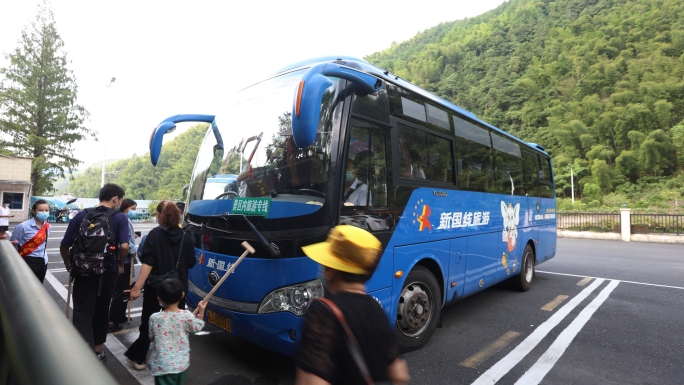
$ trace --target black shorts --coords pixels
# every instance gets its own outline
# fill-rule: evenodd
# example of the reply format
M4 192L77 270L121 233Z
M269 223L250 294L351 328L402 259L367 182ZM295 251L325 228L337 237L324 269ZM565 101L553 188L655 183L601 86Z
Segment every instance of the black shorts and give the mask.
M8 226L0 226L0 231L4 231L4 232L8 231Z

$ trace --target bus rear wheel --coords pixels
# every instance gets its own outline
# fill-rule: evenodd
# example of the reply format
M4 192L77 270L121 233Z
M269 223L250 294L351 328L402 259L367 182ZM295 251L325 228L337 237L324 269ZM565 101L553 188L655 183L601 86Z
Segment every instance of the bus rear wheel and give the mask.
M515 276L511 277L511 282L515 290L523 292L530 290L534 276L535 256L531 246L527 244L524 250L523 257L521 263L521 269L519 274Z
M425 345L434 332L439 320L439 312L441 308L441 293L436 279L429 269L422 266L416 266L408 275L398 300L395 338L400 350L404 352L417 349Z

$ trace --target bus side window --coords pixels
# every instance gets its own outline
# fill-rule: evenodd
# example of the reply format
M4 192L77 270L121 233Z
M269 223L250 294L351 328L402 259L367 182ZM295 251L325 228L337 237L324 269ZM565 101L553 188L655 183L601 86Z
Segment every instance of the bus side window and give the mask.
M509 139L495 133L491 133L496 176L495 192L512 195L520 195L525 196L527 190L523 184L522 169L522 155L520 145Z
M546 198L554 198L554 187L551 171L550 160L546 157L542 155L539 155L540 171L539 171L541 183L540 184L540 196Z
M452 157L451 142L447 139L441 137L413 127L398 123L397 125L399 142L400 176L406 178L453 183Z
M425 180L430 179L430 170L428 166L428 133L402 124L398 124L399 154L399 164L400 176L405 178L420 179Z
M355 119L352 122L351 136L348 143L347 156L345 163L342 203L343 207L342 211L343 215L363 214L365 209L371 207L376 208L387 207L387 155L386 151L388 138L375 125Z
M388 138L382 135L371 133L372 161L372 168L369 179L370 187L370 194L372 197L372 205L374 208L387 207L387 180L386 151Z
M531 154L527 152L523 152L524 170L524 185L527 191L527 196L538 196L539 176L538 163L536 155Z
M463 190L487 192L493 191L494 171L492 167L491 154L491 142L489 130L464 120L453 115L455 131L455 142L458 178L458 188Z

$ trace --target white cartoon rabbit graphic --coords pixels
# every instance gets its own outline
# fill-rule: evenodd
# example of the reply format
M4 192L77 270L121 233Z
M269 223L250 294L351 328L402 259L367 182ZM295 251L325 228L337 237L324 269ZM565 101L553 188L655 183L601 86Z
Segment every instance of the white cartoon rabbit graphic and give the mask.
M519 222L519 217L520 205L519 203L514 206L510 203L507 204L503 201L501 201L501 211L503 218L504 229L502 233L502 241L508 243L508 251L511 252L515 249L518 234L517 231L517 226Z

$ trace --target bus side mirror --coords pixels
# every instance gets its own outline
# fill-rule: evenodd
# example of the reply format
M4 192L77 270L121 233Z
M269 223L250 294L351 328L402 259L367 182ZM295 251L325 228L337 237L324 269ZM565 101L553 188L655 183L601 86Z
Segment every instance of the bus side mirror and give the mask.
M222 139L214 121L215 117L214 115L191 114L182 114L170 117L161 122L153 131L151 135L149 144L150 152L150 158L153 165L156 166L161 152L163 141L163 136L168 133L173 132L176 128L176 123L183 122L188 122L192 121L210 123L218 144L223 145Z
M308 147L314 142L318 128L322 99L325 92L333 83L327 77L336 77L350 81L355 84L355 92L360 95L366 95L378 91L382 85L381 80L373 76L352 68L331 63L322 63L308 69L303 76L296 91L292 111L292 127L294 143L300 148Z
M160 123L157 127L153 132L150 138L150 145L149 143L151 161L153 165L156 166L160 155L163 142L163 136L167 133L173 132L176 128L176 124L171 121L165 121Z

